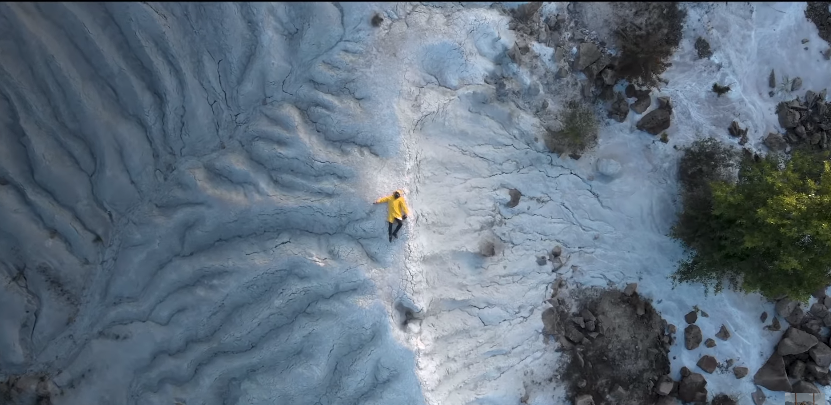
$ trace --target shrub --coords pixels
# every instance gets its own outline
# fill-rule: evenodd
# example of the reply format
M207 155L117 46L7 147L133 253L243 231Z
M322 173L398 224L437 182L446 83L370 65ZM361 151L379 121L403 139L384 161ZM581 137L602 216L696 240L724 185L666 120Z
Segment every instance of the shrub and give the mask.
M690 250L690 256L682 262L672 278L676 282L700 282L720 292L726 282L730 287L747 292L759 292L769 298L784 296L803 301L817 288L828 284L831 265L831 166L827 153L810 154L798 151L783 166L774 154L760 159L745 153L741 160L737 182L726 181L722 167L693 164L687 167L708 167L698 171L704 179L687 178L692 189L684 189L684 209L672 232L673 237L680 240ZM697 170L682 170L680 174L689 176ZM711 152L717 148L709 146Z
M562 124L562 128L558 131L549 131L545 140L546 145L551 152L559 154L568 153L581 153L595 144L597 139L599 123L595 111L591 106L575 101L571 101L566 104L565 110L559 118Z
M622 22L615 31L615 36L620 54L617 64L616 72L622 77L633 83L644 85L653 86L657 84L659 75L665 71L670 64L665 62L679 45L682 34L681 30L686 14L676 2L658 3L629 3L620 7L630 7L632 16L628 18L625 13L621 14Z

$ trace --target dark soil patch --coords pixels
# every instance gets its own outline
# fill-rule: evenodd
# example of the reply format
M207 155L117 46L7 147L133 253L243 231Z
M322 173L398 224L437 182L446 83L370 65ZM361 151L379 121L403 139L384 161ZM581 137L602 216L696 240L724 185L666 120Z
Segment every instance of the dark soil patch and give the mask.
M677 2L655 3L626 3L614 3L620 18L615 34L620 55L616 70L619 75L636 84L654 86L658 84L660 74L664 72L670 64L665 62L677 48L682 36L681 30L686 14L685 10L680 9Z
M617 290L591 290L583 290L583 298L578 299L578 310L588 309L597 318L596 329L599 333L593 338L589 332L581 331L586 337L582 343L573 346L567 361L562 367L560 375L564 376L571 398L589 393L597 404L639 405L654 403L658 398L653 389L655 382L670 371L668 355L669 338L665 336L666 323L648 301L643 300L637 293L627 296ZM572 317L560 310L557 318L563 330L574 327Z
M819 32L819 36L827 42L831 44L831 12L829 12L829 6L831 2L808 2L805 13L806 17L814 23Z

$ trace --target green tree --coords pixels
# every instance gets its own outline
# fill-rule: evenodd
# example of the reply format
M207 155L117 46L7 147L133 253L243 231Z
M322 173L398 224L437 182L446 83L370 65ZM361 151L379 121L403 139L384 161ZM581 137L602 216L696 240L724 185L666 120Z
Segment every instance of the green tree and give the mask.
M720 177L709 181L702 187L707 189L692 196L690 190L685 190L683 197L685 207L671 235L682 241L691 253L672 277L677 282L701 282L720 291L725 281L733 288L749 292L759 292L770 298L786 295L794 299L807 300L808 295L818 288L829 284L829 270L831 266L831 167L827 153L809 153L797 151L783 166L775 154L760 159L746 154L741 160L738 179L735 183Z

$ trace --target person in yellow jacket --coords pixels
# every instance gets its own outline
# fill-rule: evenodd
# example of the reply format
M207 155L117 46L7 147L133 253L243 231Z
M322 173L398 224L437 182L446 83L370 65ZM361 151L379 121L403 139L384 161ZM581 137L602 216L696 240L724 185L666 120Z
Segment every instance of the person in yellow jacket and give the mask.
M401 190L396 190L392 195L381 198L375 201L375 204L383 203L387 202L388 212L388 218L387 216L389 241L392 242L393 238L398 238L397 234L403 224L403 220L406 220L409 214L409 210L405 200L401 195ZM393 232L393 223L398 224Z

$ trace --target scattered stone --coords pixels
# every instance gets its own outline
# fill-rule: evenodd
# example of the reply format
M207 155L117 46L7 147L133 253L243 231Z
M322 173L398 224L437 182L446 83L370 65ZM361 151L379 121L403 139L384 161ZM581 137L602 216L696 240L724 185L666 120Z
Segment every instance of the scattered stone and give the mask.
M595 404L591 395L587 394L576 397L574 404L575 405L593 405Z
M717 360L713 357L709 355L703 355L697 363L697 366L708 373L711 374L714 372L718 365Z
M763 312L760 317L760 321L763 323L766 322L767 316L768 318L768 314L767 312Z
M685 366L680 370L680 374L682 375L682 378L685 377L689 376L691 374L691 370L690 370Z
M575 324L581 328L584 328L585 330L585 325L584 320L582 317L573 317L572 320Z
M818 342L817 338L808 333L793 327L790 327L786 332L784 338L779 343L777 347L777 353L782 356L804 353L816 345Z
M623 292L624 295L628 296L632 296L637 290L637 283L629 283L625 288Z
M732 121L732 122L728 128L728 131L731 136L736 137L744 137L747 135L748 129L741 129L737 121Z
M570 324L565 327L565 337L570 341L576 344L582 343L585 338L579 330L575 327Z
M804 381L799 381L792 385L792 392L797 393L812 393L819 394L820 390L812 383Z
M745 377L748 374L749 370L747 367L739 366L733 368L733 370L734 374L737 379L741 379Z
M522 194L519 190L511 188L509 191L510 200L507 204L507 207L512 208L516 207L518 204L522 195Z
M688 350L693 350L699 346L702 340L702 333L700 329L697 325L692 324L687 326L684 331L685 343L685 348Z
M554 258L560 257L562 253L562 247L558 245L554 247L551 252L551 256Z
M657 135L671 126L671 107L662 106L648 113L641 118L636 125L636 129L644 131L652 135Z
M775 89L776 87L776 79L774 70L772 69L770 74L769 77L769 87Z
M687 375L682 378L678 388L678 399L684 402L706 402L707 398L707 391L706 387L707 383L703 376L698 373L692 373L687 370Z
M615 84L617 80L616 74L614 70L607 68L602 71L601 70L600 76L603 80L604 82L607 86L611 86Z
M712 348L716 346L716 341L711 338L707 338L704 343L707 348Z
M756 391L752 394L751 393L751 397L755 405L764 405L766 400L766 397L764 393L761 389L757 387Z
M673 324L669 324L668 327L668 332L671 334L675 334L677 331L677 327Z
M831 349L825 343L819 342L809 350L809 354L811 358L818 366L822 367L827 369L831 364Z
M782 356L776 353L774 353L762 367L757 372L754 377L754 383L772 391L790 391L792 387L787 376Z
M689 324L693 324L697 321L698 315L696 311L691 311L684 316L685 321Z
M712 56L713 54L711 47L708 41L701 37L698 37L695 42L694 46L696 50L699 59L708 58Z
M722 324L720 329L718 333L715 336L720 339L725 341L730 339L731 335L729 331L726 327L726 326Z
M611 177L615 177L622 170L622 165L617 161L613 159L607 158L602 158L597 160L597 168L600 173L606 176Z
M543 265L547 264L547 258L544 256L539 256L538 258L537 256L536 262L539 266L543 266Z
M585 42L579 45L578 55L575 61L575 70L582 71L595 62L600 58L602 54L599 48L594 44L589 42Z
M809 41L809 39L805 38L806 39L802 39L801 43L804 44L808 43Z
M795 77L792 82L791 91L796 91L802 88L802 79L799 77Z
M767 328L772 331L777 331L781 330L781 325L779 320L777 319L779 318L774 317L771 324Z
M729 359L727 360L726 360L725 364L727 368L732 367L734 363L734 359Z
M382 16L376 12L371 19L371 22L372 26L376 27L380 27L384 20Z

